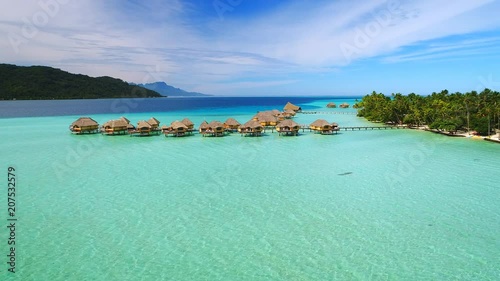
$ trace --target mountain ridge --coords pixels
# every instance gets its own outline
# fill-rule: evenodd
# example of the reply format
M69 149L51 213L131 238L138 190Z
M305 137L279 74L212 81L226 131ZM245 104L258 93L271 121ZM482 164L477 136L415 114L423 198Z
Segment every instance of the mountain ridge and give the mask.
M107 76L97 77L92 77L81 74L74 74L60 69L47 66L20 66L9 64L0 64L0 100L41 100L64 99L89 99L112 98L134 98L157 97L164 97L155 91L131 85L123 80Z
M155 91L162 95L167 96L212 96L210 95L204 94L196 92L190 92L170 85L165 82L161 81L156 82L141 84L133 84L147 89Z

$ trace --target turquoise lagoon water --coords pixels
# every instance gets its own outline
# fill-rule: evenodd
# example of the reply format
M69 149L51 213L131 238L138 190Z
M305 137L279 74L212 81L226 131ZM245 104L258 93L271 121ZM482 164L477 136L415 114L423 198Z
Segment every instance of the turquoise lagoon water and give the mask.
M1 232L1 280L500 280L500 145L484 141L452 138L414 130L349 131L330 136L321 136L306 132L297 137L282 137L270 132L260 138L241 137L237 134L221 138L205 138L198 135L182 138L166 138L162 136L139 138L125 136L109 137L98 135L74 136L68 132L68 125L78 116L55 116L0 119L1 165L5 187L7 166L16 167L17 185L16 274L7 273L8 235L5 226ZM125 115L133 122L154 116L164 123L189 116L197 125L203 120L235 118L241 122L247 121L255 112L257 107L214 108L178 111L132 113ZM328 114L302 115L295 118L297 122L306 124L320 117L347 127L369 123L353 115ZM342 111L325 108L326 100L316 100L300 105L323 111ZM2 221L7 226L7 195L4 191L0 197ZM99 123L121 116L116 114L92 114Z

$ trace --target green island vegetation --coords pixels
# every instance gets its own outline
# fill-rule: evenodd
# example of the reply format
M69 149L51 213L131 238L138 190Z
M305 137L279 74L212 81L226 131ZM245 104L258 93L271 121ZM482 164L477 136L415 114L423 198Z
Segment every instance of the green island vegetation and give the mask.
M87 99L110 98L130 98L163 97L157 92L129 84L122 80L110 77L99 77L95 78L79 74L73 74L59 69L43 66L35 66L25 67L7 64L0 64L0 100L31 100L54 99Z
M445 131L453 134L459 131L475 131L481 135L487 135L500 127L500 93L489 89L486 89L479 93L475 91L464 93L450 93L446 90L426 96L423 96L413 93L405 95L398 93L387 96L381 93L371 92L373 93L363 97L354 107L358 109L358 116L363 117L372 122L380 122L418 127L423 126L440 131Z

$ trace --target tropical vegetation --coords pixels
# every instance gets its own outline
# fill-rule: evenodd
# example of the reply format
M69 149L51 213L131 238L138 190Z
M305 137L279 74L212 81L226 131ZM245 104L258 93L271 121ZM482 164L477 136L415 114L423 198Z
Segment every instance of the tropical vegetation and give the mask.
M426 96L423 96L413 93L405 95L398 93L387 96L381 93L374 92L365 96L355 106L358 110L358 116L363 117L370 121L397 124L404 124L410 126L426 126L432 129L454 133L458 131L475 131L482 135L487 135L500 127L500 93L489 89L485 89L479 93L475 91L464 93L450 93L446 90Z
M108 98L126 98L149 97L161 97L160 93L140 87L131 85L122 80L110 77L99 77L95 78L84 75L73 74L54 68L43 66L38 66L24 67L6 64L0 64L0 100L11 100L16 99L21 100L44 99L85 99Z

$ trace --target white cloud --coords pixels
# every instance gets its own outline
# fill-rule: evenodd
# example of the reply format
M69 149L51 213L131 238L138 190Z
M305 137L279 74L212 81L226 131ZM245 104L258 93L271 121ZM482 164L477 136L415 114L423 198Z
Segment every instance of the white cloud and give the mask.
M400 1L369 0L360 4L356 1L298 1L258 16L221 20L217 17L201 19L191 17L197 7L182 1L102 1L42 0L43 3L61 3L49 13L37 2L9 1L0 12L0 31L4 38L0 43L0 60L7 63L28 64L44 64L94 76L109 75L136 82L148 77L148 68L162 69L157 76L186 89L204 91L201 85L205 85L208 91L216 90L222 92L235 91L237 87L268 86L298 79L301 74L314 74L333 71L365 58L381 57L386 62L395 62L470 55L489 48L494 39L459 41L460 47L444 43L442 46L428 45L437 39L455 35L494 30L500 28L500 19L494 14L500 7L498 1L485 0L469 1L422 0ZM48 15L46 23L36 26L37 32L33 37L22 33L28 26L23 19L33 22L43 13ZM418 50L407 52L407 46L419 46ZM263 81L249 84L248 79ZM346 51L345 46L353 47Z

